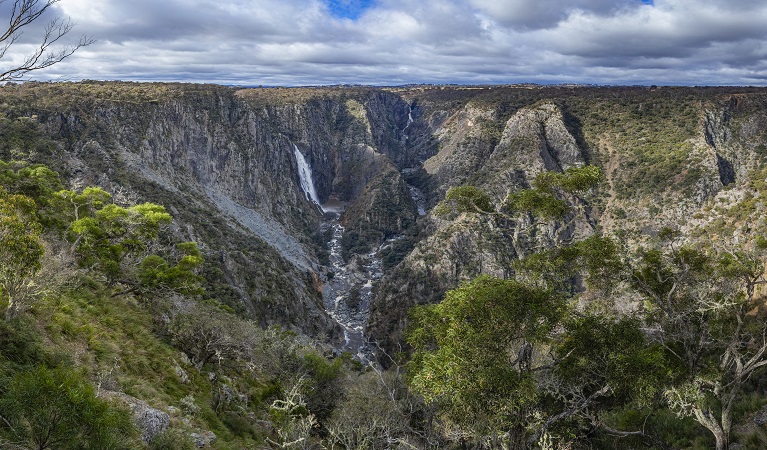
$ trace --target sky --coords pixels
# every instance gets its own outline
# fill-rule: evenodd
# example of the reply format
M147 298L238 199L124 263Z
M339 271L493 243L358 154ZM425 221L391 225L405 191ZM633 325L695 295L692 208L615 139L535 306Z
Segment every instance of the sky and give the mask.
M767 85L767 0L260 0L60 0L0 61L0 67L14 63L33 42L44 18L69 17L75 24L71 40L84 33L97 41L61 63L33 76L37 80L82 80L180 81L257 86L333 85L338 84L393 85L420 83L493 84L524 83L556 84L683 85Z

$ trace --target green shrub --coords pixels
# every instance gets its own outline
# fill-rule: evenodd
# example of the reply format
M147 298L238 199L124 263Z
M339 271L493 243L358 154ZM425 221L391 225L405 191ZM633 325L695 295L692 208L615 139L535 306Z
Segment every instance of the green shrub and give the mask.
M93 387L79 374L71 370L63 368L50 369L44 366L39 366L31 370L18 373L10 379L0 400L0 409L3 413L3 420L0 424L0 436L11 442L21 443L31 448L80 449L122 449L135 448L137 434L129 413L112 405L108 402L95 396Z
M190 435L182 430L170 428L163 433L154 437L148 446L148 450L194 450L197 448Z

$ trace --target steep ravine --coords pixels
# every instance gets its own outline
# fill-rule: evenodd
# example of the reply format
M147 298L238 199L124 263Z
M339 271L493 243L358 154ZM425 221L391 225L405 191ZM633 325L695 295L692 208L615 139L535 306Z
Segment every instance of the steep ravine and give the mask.
M345 228L342 224L346 203L335 200L324 204L320 204L314 185L313 170L296 146L295 155L299 168L300 184L306 195L324 215L320 228L320 236L328 236L327 247L328 256L327 267L321 268L320 275L324 308L328 315L336 321L343 330L343 340L335 344L338 352L349 352L360 362L367 364L377 361L375 350L365 331L367 326L373 294L373 286L383 275L383 264L381 253L403 237L399 235L391 236L368 252L349 254L343 247ZM421 201L420 191L411 185L410 190L413 203Z
M351 205L342 222L354 235L354 242L346 240L346 252L366 254L413 222L417 211L389 155L409 165L414 157L401 158L403 146L398 133L408 124L408 104L397 95L373 89L347 89L285 91L269 90L239 90L218 86L87 82L80 83L8 85L0 89L3 114L45 131L58 146L56 155L35 161L49 163L67 176L66 182L75 188L97 184L127 200L149 200L165 205L175 217L174 232L199 243L205 257L206 296L223 302L264 325L277 324L326 340L342 340L342 329L326 314L317 277L319 268L312 235L318 230L323 216L313 201L326 201L331 194ZM307 197L300 183L302 168L295 156L299 148L314 173L315 198Z
M72 188L99 184L123 200L146 200L164 204L175 217L174 234L199 242L205 256L206 294L265 325L274 324L344 345L344 328L351 344L360 329L397 352L410 305L439 300L444 291L480 273L509 277L512 260L540 248L588 236L596 229L619 231L625 228L639 241L653 236L661 226L718 226L717 215L737 206L745 211L761 196L747 194L749 176L760 168L767 153L766 96L764 90L745 88L628 88L505 86L492 87L420 86L381 89L359 87L275 89L246 89L192 85L87 82L79 83L30 83L0 87L0 111L14 126L43 131L55 142L54 150L16 149L10 139L2 144L3 158L24 158L52 165ZM540 227L526 240L502 224L462 217L445 220L429 212L451 186L473 183L499 200L511 191L527 187L538 172L575 167L587 163L606 168L609 176L602 189L589 199L573 201L580 211L563 222ZM331 201L341 201L345 207L340 217L327 216L315 205ZM751 221L742 217L718 237L736 236ZM313 194L302 182L302 165L311 169ZM398 250L383 270L378 266L389 245ZM324 228L333 230L334 239L318 238ZM321 262L321 254L330 251L330 262ZM361 343L346 348L358 352Z

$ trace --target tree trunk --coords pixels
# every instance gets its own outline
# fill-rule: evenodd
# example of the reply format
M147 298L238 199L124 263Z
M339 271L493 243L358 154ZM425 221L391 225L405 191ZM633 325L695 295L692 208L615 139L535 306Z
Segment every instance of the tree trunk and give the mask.
M14 316L14 304L10 298L5 312L5 323L9 323Z
M725 433L720 429L715 431L713 429L712 432L714 435L716 442L716 450L727 450L729 446L729 442L728 441Z
M714 435L716 444L716 450L728 450L729 446L729 428L724 429L720 423L709 410L695 409L694 412L694 416L697 421L706 428Z
M731 409L732 407L732 399L726 402L721 414L721 428L722 432L723 446L720 448L717 440L717 449L727 450L729 447L730 432L732 425Z

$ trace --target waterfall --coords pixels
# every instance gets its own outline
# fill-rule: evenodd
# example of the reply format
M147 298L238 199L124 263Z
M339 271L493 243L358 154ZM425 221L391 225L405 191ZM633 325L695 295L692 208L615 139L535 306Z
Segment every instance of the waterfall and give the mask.
M315 188L313 182L311 168L305 158L299 150L297 146L293 143L295 157L297 162L298 169L300 180L300 184L308 200L312 201L324 211L321 205Z
M412 116L412 108L409 104L408 107L408 118L406 126L401 130L402 132L403 133L407 131L407 130L414 121L413 117Z

